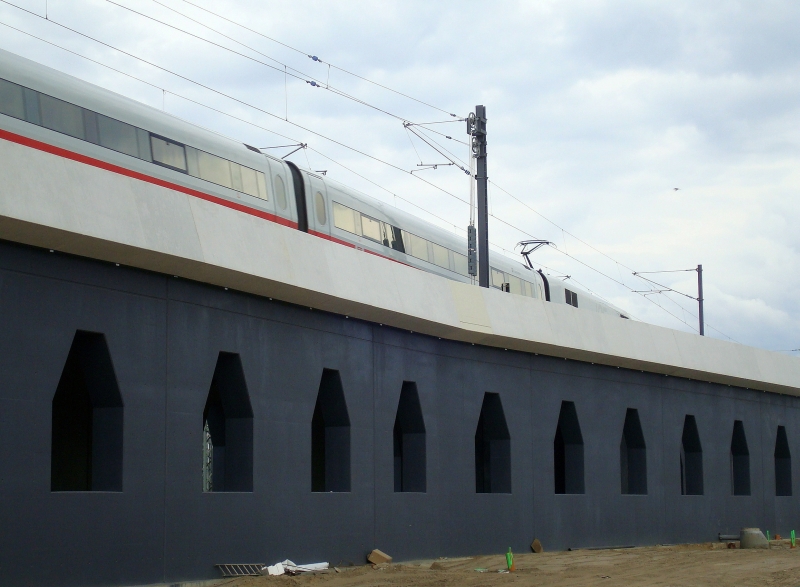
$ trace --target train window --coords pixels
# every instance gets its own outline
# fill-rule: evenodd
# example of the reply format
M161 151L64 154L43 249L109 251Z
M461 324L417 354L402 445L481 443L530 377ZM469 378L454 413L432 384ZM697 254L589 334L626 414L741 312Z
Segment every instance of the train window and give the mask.
M508 275L507 282L509 285L509 289L510 293L521 295L524 293L523 289L522 280L512 275Z
M242 180L242 166L238 164L233 162L229 162L229 164L231 175L231 185L233 189L240 192L244 192Z
M238 165L240 175L242 179L242 191L246 194L258 198L263 197L258 194L258 173L255 169L251 169L242 165ZM233 169L233 165L231 165L231 169Z
M404 235L404 244L406 253L414 257L427 261L429 260L428 251L428 246L427 248L428 241L411 233L406 232Z
M382 242L382 237L381 222L367 216L361 214L361 221L362 235L365 237L378 242Z
M41 120L39 102L39 92L28 88L23 87L23 97L25 105L25 120L33 124L41 125Z
M492 286L498 288L502 288L505 281L504 273L494 268L491 268Z
M403 234L401 229L392 225L391 229L393 237L391 240L391 248L400 252L405 253L405 249L403 241Z
M200 177L199 173L198 162L198 150L194 148L189 146L185 146L185 149L187 161L187 170L188 174L194 177Z
M40 94L41 124L47 128L82 140L85 136L84 129L82 108L61 100L44 94Z
M287 202L285 186L282 176L276 175L274 180L275 194L278 205L284 211L287 207Z
M139 148L138 158L151 162L152 158L151 146L149 138L149 133L145 130L137 127L137 140Z
M233 188L231 173L231 165L229 161L206 152L197 150L198 162L198 173L200 178L225 187Z
M187 172L187 161L184 146L156 136L151 135L152 158L154 162L174 169Z
M444 268L449 269L449 258L448 249L439 245L435 243L432 243L433 255L433 260L434 264Z
M468 269L468 257L459 253L453 252L454 264L454 271L459 274L465 276L469 276Z
M116 120L100 114L97 114L97 123L99 144L104 147L126 154L136 157L139 155L136 127Z
M99 138L98 119L98 114L89 110L83 109L84 136L85 140L94 144L100 144ZM134 137L135 135L135 128L134 130ZM138 144L137 146L137 153L138 151Z
M0 113L24 120L25 118L25 112L22 87L16 84L0 79Z
M342 205L337 202L333 202L334 225L338 228L354 234L358 234L357 229L357 225L358 219L356 215L359 214L354 210Z
M319 225L325 225L327 220L327 216L325 206L325 200L323 195L318 191L315 195L315 203L316 215Z
M573 306L577 308L578 304L577 294L565 288L565 295L566 303Z
M267 187L265 174L261 172L256 172L256 177L258 197L259 197L265 200L269 200Z
M381 241L384 246L388 247L392 247L394 241L393 228L391 225L381 222Z
M256 170L158 136L151 135L148 131L19 85L0 79L0 113L16 117L52 130L100 145L106 148L189 173L193 176L264 199L269 199L265 175ZM282 179L278 177L275 181L281 192L279 203L282 209L286 209L286 194Z

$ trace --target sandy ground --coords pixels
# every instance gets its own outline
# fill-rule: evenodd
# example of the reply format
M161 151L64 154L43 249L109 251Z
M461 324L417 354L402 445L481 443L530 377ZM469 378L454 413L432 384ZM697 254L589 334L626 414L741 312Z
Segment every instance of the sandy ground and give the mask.
M728 549L725 544L709 544L645 547L632 549L590 550L515 555L516 572L499 574L499 569L505 569L505 557L501 555L419 561L387 565L351 567L319 574L302 576L254 577L221 580L217 585L221 587L283 587L298 586L321 587L402 586L422 587L456 585L461 586L528 585L562 587L571 586L655 586L774 587L779 586L800 587L800 548L790 549L787 541L774 542L769 550L750 550Z

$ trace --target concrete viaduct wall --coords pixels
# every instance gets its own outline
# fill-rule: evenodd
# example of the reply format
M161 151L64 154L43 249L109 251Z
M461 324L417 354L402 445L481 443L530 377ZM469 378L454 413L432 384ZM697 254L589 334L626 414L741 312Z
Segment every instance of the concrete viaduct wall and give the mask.
M170 276L6 242L0 242L0 569L3 584L50 585L123 585L215 577L214 563L292 560L360 563L374 546L402 559L525 550L536 536L549 548L702 541L752 525L785 533L798 522L797 497L775 497L774 451L777 426L784 425L793 457L800 454L800 400L796 397L448 340ZM51 492L51 439L53 400L77 330L104 334L124 408L121 491ZM253 416L252 492L203 493L201 475L203 410L220 351L240 356ZM351 491L342 493L311 492L311 425L324 368L339 371L349 416L351 440ZM426 493L394 492L393 430L403 381L416 382L426 433ZM475 436L485 392L499 393L510 438L511 493L476 493ZM564 400L574 402L584 444L585 494L554 494L554 436ZM620 448L626 412L636 408L646 446L647 495L621 495ZM685 415L694 414L702 446L704 495L681 495L680 450ZM730 444L735 420L743 422L749 451L751 495L732 496ZM796 464L792 487L800 490Z
M776 436L781 425L789 442L778 451L785 474L788 455L800 456L800 360L779 354L458 283L300 233L179 189L176 172L108 156L92 145L17 121L4 119L0 139L0 472L0 583L32 585L123 585L215 577L214 563L296 561L360 562L376 546L401 559L524 550L536 536L549 548L709 540L750 525L785 533L798 522L797 498L777 494L799 490L796 465L776 483ZM406 415L424 420L425 465L411 469L425 472L425 492L395 492L397 463L395 426L403 388L417 389ZM222 410L232 435L213 452L228 468L214 477L237 491L203 492L203 420L209 407ZM682 463L695 462L701 446L702 495L682 495ZM312 479L330 464L341 492L312 492ZM576 447L582 447L582 493L557 494L559 485L575 489ZM681 455L686 415L694 416L693 456ZM749 491L733 490L744 460L749 466ZM573 419L559 428L563 412Z

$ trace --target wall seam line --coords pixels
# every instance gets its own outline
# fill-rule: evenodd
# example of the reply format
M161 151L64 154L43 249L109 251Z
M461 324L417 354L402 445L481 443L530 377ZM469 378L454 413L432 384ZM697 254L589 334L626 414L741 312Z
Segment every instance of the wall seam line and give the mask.
M170 295L170 282L169 278L165 277L166 284L165 299L165 352L164 359L165 363L164 396L164 452L163 503L163 550L162 554L163 566L163 581L167 582L167 491L168 483L167 474L168 440L169 435L167 431L168 423L169 365L169 325Z

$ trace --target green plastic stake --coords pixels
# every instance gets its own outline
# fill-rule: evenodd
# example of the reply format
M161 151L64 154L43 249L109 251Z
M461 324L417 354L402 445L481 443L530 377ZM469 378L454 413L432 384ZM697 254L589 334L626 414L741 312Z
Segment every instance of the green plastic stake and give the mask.
M791 530L791 545L794 549L795 545L795 530Z
M770 540L770 533L767 529L766 533L766 537L769 542Z
M513 562L513 554L510 547L509 547L508 551L506 554L507 567L510 572L512 570Z

